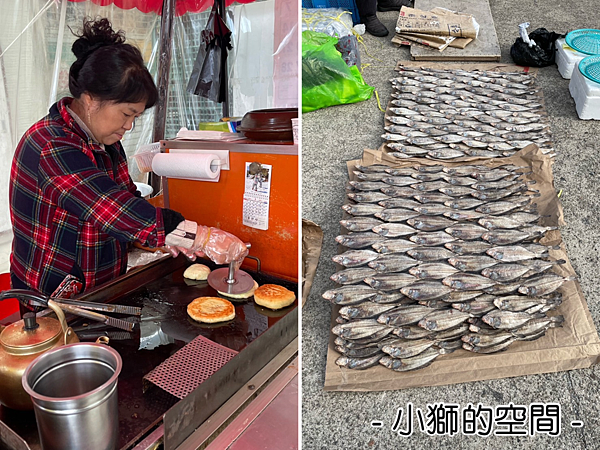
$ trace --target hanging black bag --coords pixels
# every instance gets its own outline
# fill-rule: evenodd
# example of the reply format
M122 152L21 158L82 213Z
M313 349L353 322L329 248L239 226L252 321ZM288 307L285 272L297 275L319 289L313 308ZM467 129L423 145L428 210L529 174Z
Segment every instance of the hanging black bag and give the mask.
M189 93L205 97L217 103L221 103L225 100L227 84L224 80L227 73L227 51L233 49L230 42L231 36L231 32L226 25L221 16L221 9L217 1L215 1L206 26L201 35L201 44L198 53L187 88Z

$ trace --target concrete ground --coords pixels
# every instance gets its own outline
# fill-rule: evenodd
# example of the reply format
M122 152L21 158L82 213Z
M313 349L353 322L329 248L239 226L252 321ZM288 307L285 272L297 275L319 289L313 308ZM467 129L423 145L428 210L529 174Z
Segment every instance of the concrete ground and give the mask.
M600 449L600 436L598 396L600 389L600 366L594 366L589 369L447 386L367 393L323 391L331 306L320 294L335 285L328 277L336 271L331 258L336 252L335 236L339 233L345 184L347 180L345 161L359 158L364 148L377 148L382 144L383 116L374 97L359 104L336 106L305 114L302 118L302 195L303 217L318 223L324 231L324 243L316 278L302 317L302 448L307 449L481 449ZM563 189L562 200L567 225L561 229L571 262L577 272L596 327L600 324L600 284L597 272L600 249L600 199L598 195L600 160L597 154L600 122L579 120L568 87L569 81L561 78L555 66L540 69L539 81L543 89L557 153L554 169L556 190ZM521 437L430 436L417 430L408 438L391 431L398 407L406 408L408 402L426 411L426 404L443 402L458 403L461 407L480 402L485 406L558 402L562 409L562 432L557 438L541 435ZM510 48L518 34L518 24L527 21L531 23L530 31L539 27L561 33L580 28L598 28L600 12L594 0L585 0L575 3L558 0L489 0L501 47L503 63L511 63ZM390 99L390 80L397 60L410 60L408 49L394 47L388 38L375 38L367 34L364 39L371 58L361 49L362 62L371 64L362 72L366 82L377 89L383 105ZM379 18L392 31L398 13L379 13ZM583 420L584 428L571 428L570 423L575 420ZM372 428L372 420L384 421L383 428Z

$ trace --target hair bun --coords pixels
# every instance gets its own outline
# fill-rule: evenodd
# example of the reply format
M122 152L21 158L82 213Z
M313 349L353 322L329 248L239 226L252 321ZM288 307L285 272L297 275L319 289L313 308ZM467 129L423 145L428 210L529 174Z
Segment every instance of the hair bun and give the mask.
M72 50L77 59L84 58L97 49L104 46L122 44L125 42L125 36L122 30L115 32L112 28L111 24L107 18L99 18L95 20L86 17L83 22L83 27L80 33L75 35L79 37L72 45Z

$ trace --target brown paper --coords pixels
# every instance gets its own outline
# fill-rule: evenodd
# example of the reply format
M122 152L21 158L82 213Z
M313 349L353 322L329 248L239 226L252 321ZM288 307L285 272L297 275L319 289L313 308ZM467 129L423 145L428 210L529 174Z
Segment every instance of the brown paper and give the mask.
M302 307L305 304L310 292L316 271L322 247L323 235L322 229L316 223L302 218Z
M397 33L396 37L400 39L404 39L442 51L449 46L449 44L456 38L445 36L438 36L416 33Z
M552 314L565 316L564 327L549 329L543 338L531 342L517 341L510 345L508 350L495 354L476 354L460 349L451 354L438 357L431 366L411 372L395 372L382 366L378 366L361 371L342 368L336 365L335 361L340 355L335 351L333 342L335 337L331 332L328 350L324 390L349 391L381 391L426 386L434 386L543 373L548 373L588 367L599 362L600 341L578 281L566 281L561 288L563 302ZM535 189L539 189L541 196L536 200L540 215L551 215L542 223L549 226L565 224L561 206L554 189L550 158L542 154L536 146L529 146L511 157L494 160L485 159L477 162L492 167L508 164L525 165L534 172L525 178L536 180ZM386 164L395 167L401 167L418 164L463 165L459 163L442 163L419 159L408 160L393 164L382 160L380 151L365 150L362 160L348 161L348 171L352 180L354 165ZM550 250L551 259L564 259L566 263L555 267L555 272L563 276L576 275L568 259L559 231L550 231L541 242L546 245L560 245L560 250ZM335 325L339 307L333 307L331 327Z
M457 14L441 14L430 11L424 11L403 6L400 12L395 31L399 33L409 32L410 33L421 33L434 35L453 36L463 38L470 38L475 39L477 35L472 16Z

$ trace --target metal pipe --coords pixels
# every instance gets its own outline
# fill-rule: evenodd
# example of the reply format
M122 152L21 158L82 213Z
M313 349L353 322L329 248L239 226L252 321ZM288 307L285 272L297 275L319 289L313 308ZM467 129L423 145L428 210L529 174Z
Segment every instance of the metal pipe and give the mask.
M158 101L155 107L154 118L153 137L152 142L157 142L164 139L168 102L169 80L172 51L173 22L175 10L175 0L163 0L160 35L159 56L157 80ZM160 192L160 178L151 172L149 178L149 183L153 188L156 193Z
M230 97L229 93L228 72L227 65L221 66L222 79L225 96L224 100L222 104L222 109L223 117L229 117L230 115L229 103ZM225 0L218 0L219 4L219 12L222 19L227 24L227 16L226 11Z

